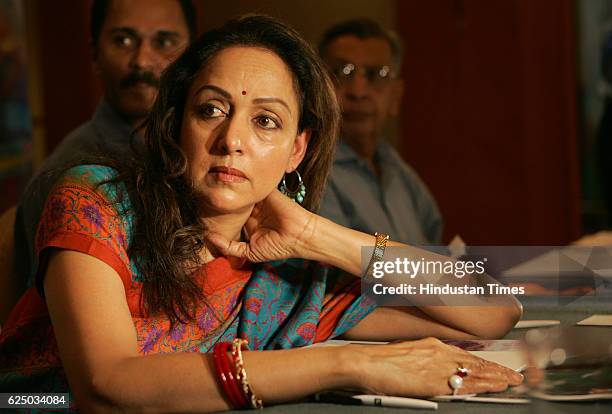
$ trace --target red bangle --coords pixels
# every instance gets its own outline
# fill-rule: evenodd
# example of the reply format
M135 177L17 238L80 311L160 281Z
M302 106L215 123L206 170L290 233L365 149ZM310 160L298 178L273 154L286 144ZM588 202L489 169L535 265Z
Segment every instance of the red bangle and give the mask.
M246 407L246 402L242 394L239 390L236 378L232 373L230 367L227 352L232 343L226 342L222 342L215 345L214 350L214 356L215 366L219 380L225 394L233 408L242 408Z
M235 400L234 402L231 393L230 395L230 390L227 377L224 371L222 361L223 356L221 352L218 352L222 349L220 347L221 343L218 343L214 348L213 352L216 371L217 373L218 381L221 386L223 390L225 395L228 399L232 408L236 407Z
M230 364L230 356L227 355L231 352L232 343L227 342L223 342L221 348L222 346L223 356L222 360L223 366L225 371L229 377L230 381L229 382L230 388L233 393L235 399L238 404L238 408L248 408L248 402L241 388L238 383L237 375Z

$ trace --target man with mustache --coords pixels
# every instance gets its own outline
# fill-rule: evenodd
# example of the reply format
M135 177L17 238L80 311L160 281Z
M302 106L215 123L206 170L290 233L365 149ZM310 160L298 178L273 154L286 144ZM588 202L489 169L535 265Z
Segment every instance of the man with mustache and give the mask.
M101 152L121 158L127 156L133 131L140 125L147 115L157 95L159 78L163 70L182 53L196 34L195 10L191 0L94 0L91 11L91 43L95 68L103 87L103 96L91 120L80 126L68 135L45 162L36 177L30 182L19 203L15 225L15 268L17 280L24 288L33 284L36 261L34 254L34 238L44 201L56 178L62 171L63 167L86 159L92 155ZM135 130L135 140L137 144L139 131Z
M442 220L435 201L425 185L411 167L404 162L396 150L382 139L389 120L398 115L403 89L403 82L399 76L402 57L402 46L394 33L384 29L377 23L368 19L358 19L339 23L327 30L319 45L319 52L335 78L336 92L342 108L342 123L341 136L328 186L319 213L342 225L371 233L378 232L391 235L391 239L414 245L427 245L440 243L442 231Z

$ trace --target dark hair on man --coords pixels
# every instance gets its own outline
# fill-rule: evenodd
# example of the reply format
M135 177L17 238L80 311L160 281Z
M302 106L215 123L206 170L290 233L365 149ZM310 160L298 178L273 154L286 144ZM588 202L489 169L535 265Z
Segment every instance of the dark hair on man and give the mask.
M136 218L133 236L128 249L129 256L136 258L138 269L143 276L143 299L146 310L150 313L164 312L173 323L193 318L195 305L203 300L201 289L192 275L193 269L185 264L200 264L199 252L204 245L206 229L200 218L200 204L197 192L185 176L188 166L187 157L180 145L182 122L189 90L200 72L222 51L231 47L251 47L269 50L283 60L293 76L293 83L299 106L298 132L311 131L306 153L298 169L308 190L303 206L312 211L317 210L333 160L339 126L340 112L332 81L323 63L317 54L295 30L274 18L262 15L248 15L228 21L223 27L205 33L188 47L186 51L166 69L161 78L158 96L145 123L144 150L126 163L106 158L103 163L117 169L119 174L116 182L125 183Z
M94 49L96 49L98 44L100 34L112 0L94 0L91 8L90 19L90 29L91 43ZM177 0L180 4L189 33L190 41L194 40L197 34L196 14L196 10L192 1L190 0Z
M403 47L400 39L394 31L383 28L379 23L367 18L358 18L340 22L330 27L323 35L319 43L318 48L320 56L325 57L327 47L335 40L340 37L352 35L360 39L375 38L381 38L387 41L391 49L393 62L396 70L400 69L403 57Z

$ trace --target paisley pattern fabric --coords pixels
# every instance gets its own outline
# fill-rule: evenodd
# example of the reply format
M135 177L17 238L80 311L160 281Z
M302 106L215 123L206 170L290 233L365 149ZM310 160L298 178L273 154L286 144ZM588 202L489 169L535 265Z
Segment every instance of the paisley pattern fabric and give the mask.
M133 228L134 218L124 185L107 183L117 173L108 167L88 165L71 168L54 188L47 200L37 233L36 246L40 262L36 286L28 290L11 313L0 334L0 392L69 392L44 299L42 284L47 256L51 248L69 249L92 255L112 267L123 282L128 305L137 334L138 350L143 355L173 352L210 352L217 342L239 337L248 339L250 350L283 349L308 345L340 335L355 325L374 309L374 303L360 295L360 279L347 275L325 264L298 259L253 264L231 258L218 258L202 266L193 276L205 293L206 302L198 309L194 321L172 327L165 316L144 314L141 304L142 280L134 261L127 253Z

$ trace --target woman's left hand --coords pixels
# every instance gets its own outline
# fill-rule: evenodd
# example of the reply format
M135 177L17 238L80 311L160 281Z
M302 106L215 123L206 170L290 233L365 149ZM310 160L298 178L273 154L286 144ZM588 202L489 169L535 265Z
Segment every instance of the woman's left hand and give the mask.
M208 235L208 241L224 255L245 258L252 262L259 262L296 257L306 258L307 246L314 233L318 216L305 209L275 189L268 197L255 205L251 214L245 225L249 240L245 242L228 240L219 234L213 233Z

